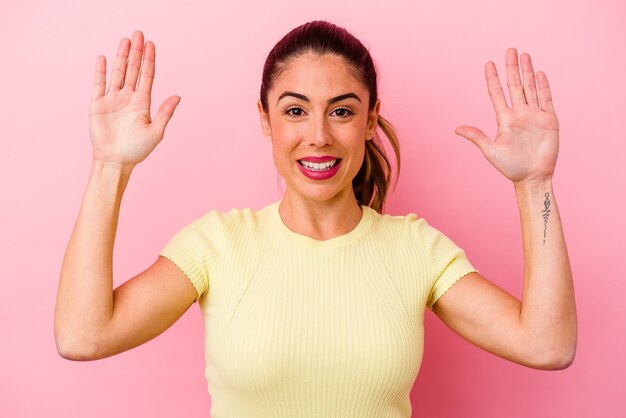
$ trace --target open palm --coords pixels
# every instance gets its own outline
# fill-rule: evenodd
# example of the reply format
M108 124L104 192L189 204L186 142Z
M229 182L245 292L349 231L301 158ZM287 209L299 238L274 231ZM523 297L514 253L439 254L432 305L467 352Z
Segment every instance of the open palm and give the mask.
M106 59L100 55L97 60L93 96L89 107L90 135L92 140L94 160L110 162L132 166L144 160L163 138L165 128L180 100L179 96L171 96L162 103L153 121L150 116L151 92L155 70L155 48L153 42L147 42L144 49L144 36L139 30L134 32L132 42L124 38L120 43L112 73L109 89L105 95L106 81Z
M468 126L461 126L456 129L456 133L468 139L477 145L491 164L510 180L516 183L528 181L549 179L553 174L558 154L559 140L559 125L554 109L546 73L538 72L536 78L529 54L521 54L523 82L519 71L517 51L511 48L506 51L507 83L511 100L511 107L508 106L493 62L488 62L485 67L485 74L488 90L495 110L498 127L496 137L490 140L481 130Z

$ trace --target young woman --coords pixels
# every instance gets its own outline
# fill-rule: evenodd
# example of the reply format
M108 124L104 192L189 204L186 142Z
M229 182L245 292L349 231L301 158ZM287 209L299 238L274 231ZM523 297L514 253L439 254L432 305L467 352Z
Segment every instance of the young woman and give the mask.
M575 355L577 325L571 271L551 181L558 153L558 126L545 73L534 73L529 55L521 54L521 76L516 49L506 51L507 82L512 104L507 105L493 62L486 63L485 73L499 128L493 140L474 127L461 126L455 131L476 144L485 156L515 187L522 224L525 267L523 301L519 301L482 277L472 266L461 249L420 217L381 215L392 172L376 129L383 131L399 158L399 145L391 125L381 117L374 64L366 48L346 30L318 20L301 26L288 33L271 51L265 64L258 107L264 135L271 141L275 165L287 184L283 198L259 211L235 209L227 213L210 212L181 230L168 244L152 267L112 290L112 252L121 199L133 168L148 156L162 138L180 98L173 95L162 104L153 120L150 116L150 95L154 75L155 47L138 32L120 44L107 92L104 57L98 57L90 118L93 160L88 186L62 267L55 322L56 343L61 356L75 360L92 360L114 355L150 340L169 327L197 300L205 320L206 370L214 417L289 416L362 417L411 416L409 393L420 366L423 344L423 313L427 306L462 337L492 353L530 367L555 370L569 366Z

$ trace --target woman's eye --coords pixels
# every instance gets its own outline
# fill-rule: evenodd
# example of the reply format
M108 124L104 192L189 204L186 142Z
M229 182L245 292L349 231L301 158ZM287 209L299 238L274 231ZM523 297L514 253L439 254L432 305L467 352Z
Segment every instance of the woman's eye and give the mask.
M289 116L294 118L304 116L304 109L297 107L293 107L288 109L284 113ZM337 108L331 113L340 118L346 118L354 114L353 112L346 108Z
M349 110L350 109L342 108L339 108L335 109L333 113L334 113L339 117L344 118L348 117L354 113Z
M285 115L286 114L293 117L298 117L303 115L303 109L295 107L288 109L285 111Z

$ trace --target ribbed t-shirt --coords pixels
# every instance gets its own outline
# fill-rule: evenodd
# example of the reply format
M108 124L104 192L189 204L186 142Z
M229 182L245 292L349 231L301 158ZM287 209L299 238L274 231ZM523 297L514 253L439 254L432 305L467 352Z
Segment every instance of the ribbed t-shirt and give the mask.
M280 417L360 417L411 417L409 394L420 367L423 351L423 322L425 308L430 307L461 277L475 270L462 250L443 234L415 215L399 216L382 215L363 205L363 216L355 229L343 235L322 241L292 232L281 220L277 202L260 210L234 209L229 212L210 211L178 232L161 252L184 272L196 289L204 320L206 374L213 418Z

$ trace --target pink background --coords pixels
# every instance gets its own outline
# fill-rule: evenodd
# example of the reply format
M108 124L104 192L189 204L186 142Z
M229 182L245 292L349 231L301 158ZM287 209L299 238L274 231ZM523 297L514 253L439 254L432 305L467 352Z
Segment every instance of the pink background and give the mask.
M393 2L358 0L301 2L271 1L260 3L223 2L121 1L1 1L0 6L0 176L2 180L0 314L0 417L208 417L210 401L204 378L201 316L196 305L168 331L146 345L113 358L91 363L66 362L56 353L53 336L53 312L60 265L86 183L90 160L87 112L96 55L105 54L111 64L119 39L140 28L157 46L157 76L154 92L155 106L172 93L183 97L162 144L134 173L123 204L115 258L117 284L147 267L174 232L211 208L262 207L282 195L268 144L262 137L255 104L264 58L276 41L290 29L309 20L328 19L349 29L369 47L379 67L382 111L396 126L402 140L403 172L387 211L395 213L417 212L463 247L483 275L520 297L523 264L519 218L513 188L483 157L477 148L452 132L458 124L474 124L492 135L496 125L483 80L483 63L493 59L503 74L504 50L511 45L531 54L537 69L548 72L562 129L559 161L554 181L576 283L580 330L577 358L569 370L545 372L523 368L480 351L443 326L433 314L428 315L424 363L411 395L415 417L624 417L626 326L624 255L626 244L625 106L626 88L626 3L620 0L589 1L501 0Z

